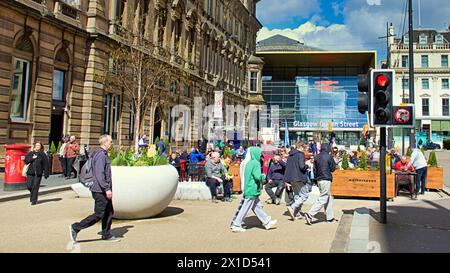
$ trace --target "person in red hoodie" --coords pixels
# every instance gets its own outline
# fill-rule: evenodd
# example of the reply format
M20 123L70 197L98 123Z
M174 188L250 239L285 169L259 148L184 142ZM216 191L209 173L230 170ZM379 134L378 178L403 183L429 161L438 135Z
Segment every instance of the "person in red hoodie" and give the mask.
M66 169L67 175L66 179L70 179L71 177L73 166L74 163L78 154L79 154L80 148L76 140L75 136L71 136L69 141L66 145L64 149L64 155L66 159Z
M413 167L412 166L408 168L408 163L407 158L406 156L402 156L401 160L396 163L394 167L394 168L396 171L405 172L410 172L414 171ZM397 178L398 184L400 186L408 186L411 184L413 184L413 176L411 175L405 175L399 174Z

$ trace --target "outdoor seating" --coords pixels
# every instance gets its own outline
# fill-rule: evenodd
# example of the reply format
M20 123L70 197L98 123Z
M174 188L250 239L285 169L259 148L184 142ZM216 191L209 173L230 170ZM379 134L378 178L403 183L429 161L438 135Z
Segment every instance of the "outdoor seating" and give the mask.
M394 171L395 175L395 185L396 189L395 192L396 196L398 196L400 191L400 186L403 185L408 185L411 198L413 198L414 192L414 188L416 176L416 173L414 172L410 172ZM398 179L403 177L407 176L408 178L407 180L403 179ZM411 181L409 178L411 175L413 178Z

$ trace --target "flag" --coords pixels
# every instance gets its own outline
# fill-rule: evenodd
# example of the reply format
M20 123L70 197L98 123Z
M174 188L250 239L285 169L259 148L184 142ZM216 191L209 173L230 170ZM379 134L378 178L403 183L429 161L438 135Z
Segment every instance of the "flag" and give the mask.
M285 120L285 135L284 144L287 148L288 147L290 143L289 142L289 136L288 123L286 118Z

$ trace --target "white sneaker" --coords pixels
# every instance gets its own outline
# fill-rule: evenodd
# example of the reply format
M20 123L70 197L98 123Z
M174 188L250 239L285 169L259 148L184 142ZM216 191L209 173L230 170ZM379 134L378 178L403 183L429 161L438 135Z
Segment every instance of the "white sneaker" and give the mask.
M293 209L289 206L288 205L287 209L290 216L293 221L295 220L295 218L294 209Z
M265 229L268 230L272 229L273 228L274 228L277 223L277 220L272 220L270 221L269 222L269 223L265 225Z
M304 219L304 216L300 213L299 213L295 216L295 220L299 220Z
M240 232L244 232L247 230L242 227L233 226L232 228L231 226L231 231L235 233Z

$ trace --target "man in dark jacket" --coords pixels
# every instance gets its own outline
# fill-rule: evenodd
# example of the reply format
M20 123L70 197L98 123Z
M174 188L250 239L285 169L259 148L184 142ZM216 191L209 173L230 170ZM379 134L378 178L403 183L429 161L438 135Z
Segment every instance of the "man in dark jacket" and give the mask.
M273 161L268 170L267 175L267 179L268 183L264 186L267 193L271 199L273 204L280 205L280 199L284 189L284 175L286 167L286 163L282 161L280 155L274 155ZM275 194L271 189L275 187L276 189Z
M110 232L113 214L112 191L111 166L109 158L107 154L112 145L112 138L108 135L104 135L99 138L100 148L93 152L91 155L93 161L92 164L93 168L94 182L90 189L94 200L95 200L94 213L78 223L75 223L70 226L70 233L72 241L76 242L77 233L82 230L92 226L100 220L102 220L102 240L111 241L120 241L120 239L113 236Z
M317 179L320 192L320 196L316 202L311 208L305 215L305 217L307 224L311 225L314 216L324 207L326 214L326 218L328 222L332 222L337 221L334 217L333 206L333 197L331 194L331 184L333 179L332 174L336 168L336 164L333 158L330 154L330 149L329 144L325 143L321 145L321 151L319 155L315 159L314 166L314 170L315 178Z
M287 163L284 179L286 183L286 187L291 186L294 194L294 202L291 202L287 207L288 212L292 219L293 220L302 218L300 212L302 204L307 200L312 187L311 183L308 183L308 178L307 174L308 166L305 164L304 143L300 141L296 144L296 148L290 151Z

